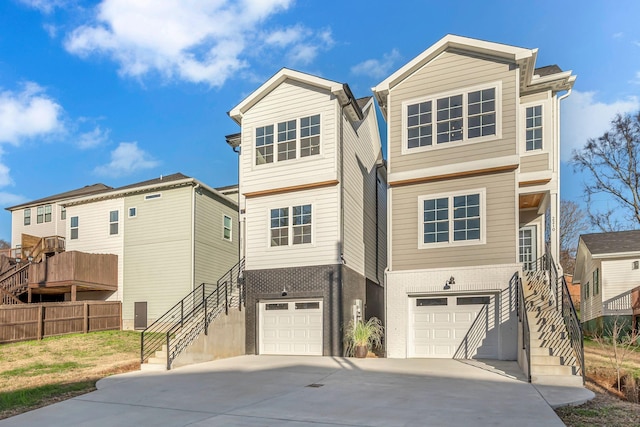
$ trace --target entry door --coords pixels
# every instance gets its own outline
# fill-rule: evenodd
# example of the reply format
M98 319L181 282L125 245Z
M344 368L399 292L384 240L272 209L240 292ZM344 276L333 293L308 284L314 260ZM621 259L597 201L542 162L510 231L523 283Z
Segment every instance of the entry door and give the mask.
M537 251L537 243L536 226L527 226L521 228L519 231L519 260L525 270L531 271L536 269Z
M134 329L147 329L147 302L134 302Z

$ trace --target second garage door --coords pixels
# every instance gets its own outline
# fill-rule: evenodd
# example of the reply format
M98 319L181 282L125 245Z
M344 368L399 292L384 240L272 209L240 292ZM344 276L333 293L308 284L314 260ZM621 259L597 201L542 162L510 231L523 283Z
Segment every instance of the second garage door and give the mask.
M495 309L496 301L495 295L463 295L461 296L441 296L409 298L409 309L410 317L409 326L408 357L441 358L498 358L498 334Z
M259 321L259 354L288 355L322 355L323 328L322 301L305 300L303 301L274 301L260 302L259 307L260 316Z

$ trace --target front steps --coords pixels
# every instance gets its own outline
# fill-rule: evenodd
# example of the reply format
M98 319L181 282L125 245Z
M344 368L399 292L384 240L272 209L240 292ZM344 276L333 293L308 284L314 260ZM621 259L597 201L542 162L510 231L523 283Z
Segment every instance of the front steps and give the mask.
M564 321L555 306L555 302L549 289L547 271L527 271L523 279L523 286L527 316L530 330L530 363L531 382L543 385L566 386L583 386L583 379L580 373L580 368L567 335L566 328Z

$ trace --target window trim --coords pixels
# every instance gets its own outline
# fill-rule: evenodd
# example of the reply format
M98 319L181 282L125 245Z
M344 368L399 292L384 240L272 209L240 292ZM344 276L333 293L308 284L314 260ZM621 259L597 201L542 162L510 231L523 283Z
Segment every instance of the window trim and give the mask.
M23 212L23 226L27 226L31 225L31 208L25 208ZM28 216L27 214L28 212Z
M475 189L464 190L447 193L430 194L419 196L417 200L417 225L418 249L427 249L463 246L482 245L486 244L486 188L477 188ZM453 198L457 196L465 196L478 193L480 197L480 240L473 240L453 241ZM428 243L424 243L424 234L423 230L424 226L424 201L439 198L449 198L448 207L449 213L448 217L449 227L449 241L445 242Z
M402 130L401 153L403 155L435 150L457 147L478 143L502 139L502 80L498 80L493 82L432 94L403 101L401 107L401 126ZM490 135L473 138L468 138L468 93L473 92L495 88L495 106L496 122L495 120L496 131L495 135ZM455 141L437 144L437 100L458 95L462 95L463 99L463 139L459 141ZM410 148L408 146L408 133L407 124L408 114L407 110L409 105L425 102L431 101L432 121L432 145Z
M127 214L128 218L136 218L137 216L137 207L133 206L135 207L131 207L127 208ZM133 216L131 213L133 209Z
M280 250L288 248L313 247L315 246L315 237L316 207L314 202L310 201L293 201L295 202L283 203L279 205L276 203L266 209L267 227L267 238L266 242L268 250ZM293 241L294 234L293 217L293 207L311 205L311 242L294 244ZM288 208L288 241L287 245L271 246L271 209L283 209Z
M79 216L76 215L71 217L69 222L70 226L70 232L69 234L70 240L78 240L79 238ZM73 230L76 230L76 237L73 237ZM76 222L76 226L74 227L73 225L74 219L75 217Z
M233 220L231 216L224 214L223 215L223 219L222 224L223 222L222 235L222 239L225 241L232 242L233 240ZM225 238L225 231L227 228L225 221L228 217L229 221L229 225L230 224L228 228L229 230L229 238Z
M250 139L252 148L251 152L252 156L251 160L252 168L272 167L276 165L284 165L302 161L309 161L323 156L323 138L324 130L323 126L324 120L324 113L316 111L317 112L300 114L294 118L285 118L276 120L272 122L256 124L252 126ZM318 153L306 156L301 156L301 141L304 137L301 137L301 119L315 116L320 116L320 131L319 135L320 140ZM292 121L296 120L296 137L295 141L296 149L295 158L282 160L278 161L278 124ZM256 161L257 152L256 139L256 129L266 127L272 125L274 129L273 140L273 162L257 164Z
M62 206L60 208L60 220L62 221L66 220L66 207Z
M162 193L151 193L153 194L148 194L144 196L144 201L148 201L155 200L162 198Z
M120 218L119 209L115 209L117 210L109 210L109 222L108 235L111 236L118 236L120 233L120 226L119 228L120 222ZM113 213L115 212L117 217L116 221L112 221L111 216L112 212ZM112 233L112 225L116 224L117 231L116 233Z
M39 205L36 209L36 222L37 224L41 224L44 223L44 205L40 206Z
M600 287L600 274L599 267L598 267L593 271L592 275L592 279L594 284L593 294L594 296L599 295Z
M519 142L518 147L520 156L534 156L549 153L549 149L553 144L554 136L549 133L552 125L549 121L550 119L548 116L552 114L551 106L549 98L545 98L520 104L519 117L519 126L520 130L518 132ZM542 122L542 148L533 150L527 151L526 146L526 108L540 106L541 106Z
M49 205L44 205L44 222L47 223L52 222L53 216L53 208L51 204L47 204ZM47 218L48 215L48 220Z

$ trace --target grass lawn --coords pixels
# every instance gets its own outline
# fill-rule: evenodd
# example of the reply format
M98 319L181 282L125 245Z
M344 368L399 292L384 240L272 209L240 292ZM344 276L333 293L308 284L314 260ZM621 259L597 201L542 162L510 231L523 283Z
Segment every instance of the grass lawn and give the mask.
M561 408L556 412L567 426L574 427L601 426L640 426L640 404L625 401L616 389L616 374L607 355L613 352L609 349L603 349L598 343L587 340L585 342L586 386L596 394L595 399L580 406ZM640 376L640 351L637 347L634 352L628 355L623 364L623 372L633 372Z
M47 338L41 341L30 341L0 345L0 419L63 400L95 390L95 383L100 379L110 375L139 369L140 345L140 333L125 331L105 331L86 334L77 334Z

